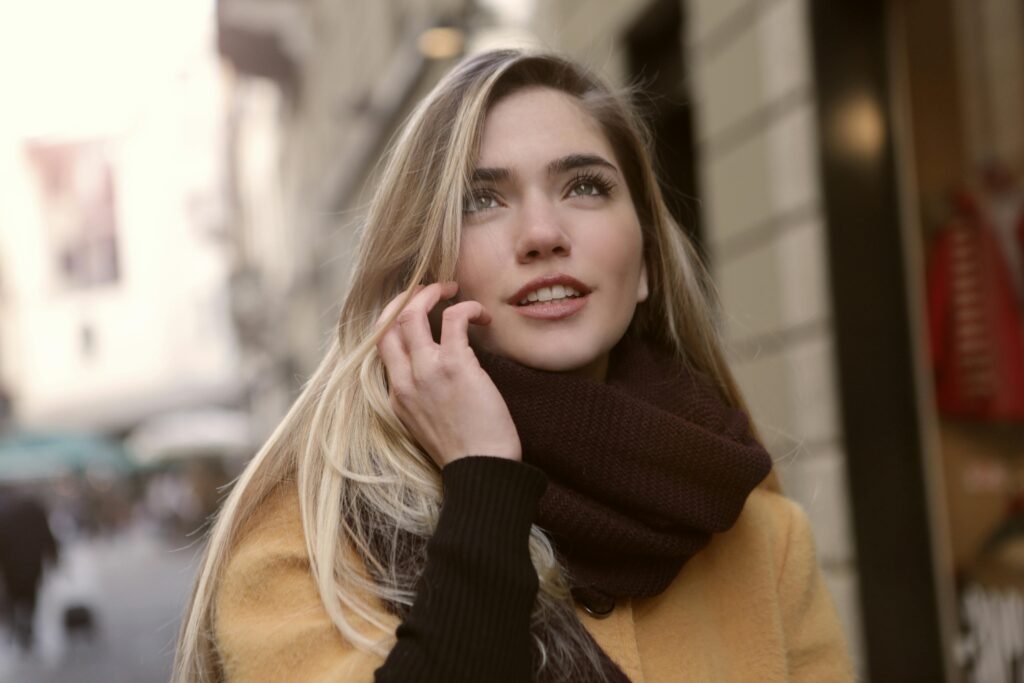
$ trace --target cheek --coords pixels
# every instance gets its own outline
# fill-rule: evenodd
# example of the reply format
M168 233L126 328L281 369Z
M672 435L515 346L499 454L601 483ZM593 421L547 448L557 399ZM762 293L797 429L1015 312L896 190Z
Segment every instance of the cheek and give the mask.
M461 241L458 262L456 269L456 279L459 284L458 299L471 299L482 293L481 289L488 283L487 272L494 273L493 247L488 240L481 239L480 235L468 236L464 235Z
M640 228L635 224L626 229L620 228L609 233L608 239L604 240L600 246L602 257L608 271L616 273L620 279L631 281L620 284L635 284L643 264L643 243Z
M616 285L623 310L629 309L630 315L637 302L642 278L644 278L643 243L639 225L633 230L628 232L624 236L620 231L619 238L606 245L605 253L608 272L615 273L617 281Z

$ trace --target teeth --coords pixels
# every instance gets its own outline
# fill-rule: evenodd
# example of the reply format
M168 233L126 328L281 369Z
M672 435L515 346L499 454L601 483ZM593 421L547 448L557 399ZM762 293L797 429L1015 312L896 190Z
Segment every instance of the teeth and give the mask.
M543 287L529 293L526 297L519 301L519 305L525 305L536 302L544 302L566 298L581 296L580 292L569 286L557 285L550 287Z

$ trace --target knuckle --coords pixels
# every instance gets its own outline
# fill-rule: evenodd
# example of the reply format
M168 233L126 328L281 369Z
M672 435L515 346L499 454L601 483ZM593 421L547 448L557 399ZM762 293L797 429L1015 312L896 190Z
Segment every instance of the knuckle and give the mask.
M447 350L442 350L439 356L439 360L438 367L440 372L444 377L449 378L455 375L462 365L457 355L452 353Z
M440 354L439 370L445 379L453 379L463 374L466 370L466 355L458 349L444 349Z
M413 387L403 382L392 382L389 389L389 393L393 401L402 404L406 404L416 392Z
M396 318L397 322L401 325L405 325L414 321L416 317L417 313L414 309L407 308L400 312Z
M421 362L413 365L412 370L412 378L414 386L420 386L428 383L434 378L434 365L422 362Z

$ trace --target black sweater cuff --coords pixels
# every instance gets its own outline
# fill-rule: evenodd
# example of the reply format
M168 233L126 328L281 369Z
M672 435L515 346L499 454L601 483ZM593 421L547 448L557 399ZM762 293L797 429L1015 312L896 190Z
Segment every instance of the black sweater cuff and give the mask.
M408 617L396 630L397 642L384 665L375 673L378 683L389 681L530 681L533 674L529 625L539 583L529 555L528 538L540 498L548 482L543 472L527 464L491 456L467 456L441 469L444 498L437 527L427 546L428 560Z
M478 541L489 541L495 536L509 535L510 543L489 545L484 549L497 551L522 550L537 512L537 504L547 485L547 478L541 470L521 462L492 456L466 456L444 467L441 472L444 495L442 512L433 538L471 538Z

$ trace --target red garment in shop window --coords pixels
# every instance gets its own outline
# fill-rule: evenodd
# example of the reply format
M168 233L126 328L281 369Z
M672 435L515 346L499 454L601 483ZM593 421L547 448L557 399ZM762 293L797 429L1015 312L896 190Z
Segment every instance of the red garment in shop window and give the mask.
M1022 208L1020 219L1018 220L1017 235L1019 252L1021 256L1022 260L1024 260L1024 208Z
M973 201L961 197L959 211L941 231L930 253L927 286L930 343L939 411L943 416L990 421L1024 421L1024 325L1006 262L996 237ZM1022 222L1017 234L1024 250L1024 226Z

